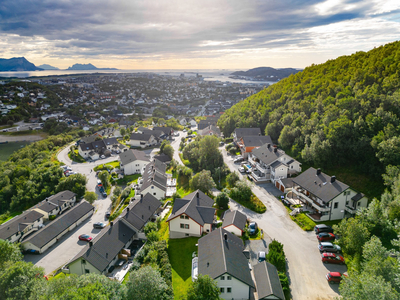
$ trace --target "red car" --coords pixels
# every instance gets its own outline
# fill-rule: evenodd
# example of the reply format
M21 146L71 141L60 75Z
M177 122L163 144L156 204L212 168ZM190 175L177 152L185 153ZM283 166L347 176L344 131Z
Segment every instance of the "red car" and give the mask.
M329 253L329 252L327 253L323 253L321 254L322 262L325 263L342 264L346 263L345 262L343 256L333 253Z
M318 242L331 241L335 240L336 236L332 233L324 232L323 233L319 233L317 236L317 239L320 241Z
M347 275L343 274L339 273L341 272L329 272L326 276L327 281L330 283L340 283L342 279L342 275L345 276Z
M92 240L93 238L86 234L83 234L79 236L79 240L85 241L89 241L88 242Z

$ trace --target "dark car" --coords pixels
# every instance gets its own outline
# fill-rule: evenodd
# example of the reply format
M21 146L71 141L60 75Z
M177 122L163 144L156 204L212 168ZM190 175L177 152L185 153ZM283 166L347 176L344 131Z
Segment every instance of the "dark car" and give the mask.
M101 193L105 192L104 188L105 187L101 186L99 188L100 193Z
M320 241L318 242L331 241L335 240L336 236L332 233L327 232L323 232L318 234L317 235L317 239Z
M345 260L344 260L343 256L333 253L323 253L322 252L321 257L323 263L341 264L345 264Z
M108 219L109 218L111 214L110 211L108 211L105 213L105 217Z
M108 269L108 273L112 273L114 271L115 267L113 266L112 266Z
M342 279L342 274L339 272L329 272L326 276L327 281L330 283L340 283ZM345 275L343 274L343 276L347 276Z
M249 233L250 235L254 235L256 232L258 228L257 223L255 222L251 222L249 225Z
M107 196L107 193L106 192L102 192L103 199L104 198L108 197Z
M79 236L79 240L86 241L91 241L93 238L86 234L83 234Z
M333 232L332 226L331 228L330 226L323 224L319 224L314 227L314 230L317 235L318 234L324 232L334 233Z
M106 224L101 222L97 222L93 224L93 228L97 229L101 229L105 227L106 225Z
M329 242L321 242L318 247L320 252L332 252L336 253L341 252L341 247L335 244L333 244Z

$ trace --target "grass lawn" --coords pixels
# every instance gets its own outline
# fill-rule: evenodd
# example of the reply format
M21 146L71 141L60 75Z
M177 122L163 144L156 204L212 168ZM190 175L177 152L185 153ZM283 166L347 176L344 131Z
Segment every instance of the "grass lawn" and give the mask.
M190 164L189 160L185 160L183 157L182 153L179 153L179 156L182 162L185 166L189 166Z
M295 216L290 216L291 219L304 230L306 231L310 231L313 230L316 223L312 220L304 213L300 213ZM292 211L289 207L285 206L289 214ZM322 222L320 223L324 223L326 222Z
M68 152L68 157L73 161L79 163L84 163L87 161L79 154L78 150L74 150L73 152L71 151Z
M114 168L120 168L120 162L117 160L110 162L104 165L107 166L112 166Z
M129 199L135 196L135 189L132 188L130 193L128 197L128 199Z
M117 182L118 185L128 185L128 183L130 183L134 181L138 181L136 180L142 175L138 174L134 174L130 175L125 175L124 178L118 179Z
M263 213L266 211L266 207L258 198L258 197L253 194L250 200L251 201L243 201L232 198L235 201L247 208L257 213Z
M174 293L174 299L185 299L188 287L192 281L191 276L191 269L192 253L198 250L196 246L199 238L195 237L188 237L181 239L170 239L168 242L168 253L170 261L172 268L172 281Z

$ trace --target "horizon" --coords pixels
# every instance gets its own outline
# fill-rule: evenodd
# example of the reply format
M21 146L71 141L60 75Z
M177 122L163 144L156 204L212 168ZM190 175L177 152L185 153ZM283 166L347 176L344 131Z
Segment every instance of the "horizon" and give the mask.
M47 64L62 69L66 69L76 63L84 64L91 63L98 68L117 68L121 70L173 70L212 69L247 70L262 66L303 69L313 64L320 64L343 55L350 55L359 51L367 51L385 44L397 41L400 35L400 2L395 0L384 1L374 0L314 0L305 2L291 1L282 2L266 1L254 1L246 4L238 0L226 2L222 0L201 2L190 0L177 0L170 2L139 1L110 3L105 0L80 2L73 0L60 2L52 0L43 3L37 0L5 0L0 11L0 48L3 58L24 57L37 66Z

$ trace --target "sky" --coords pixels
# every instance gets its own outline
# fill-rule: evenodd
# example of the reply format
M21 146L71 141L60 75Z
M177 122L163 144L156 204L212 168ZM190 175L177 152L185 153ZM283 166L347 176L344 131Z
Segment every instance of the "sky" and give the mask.
M244 70L264 66L279 68L289 67L301 68L360 51L366 51L400 39L400 0L260 0L118 0L0 0L0 58L23 57L36 65L47 64L63 69L78 63L91 63L98 67L111 67L136 70L155 69L239 69Z

